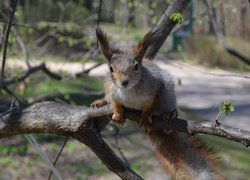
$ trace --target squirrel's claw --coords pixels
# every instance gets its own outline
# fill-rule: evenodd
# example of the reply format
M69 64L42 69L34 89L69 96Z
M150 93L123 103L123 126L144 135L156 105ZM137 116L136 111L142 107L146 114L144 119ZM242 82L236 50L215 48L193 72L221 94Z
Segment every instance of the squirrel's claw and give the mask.
M170 112L164 113L163 117L165 119L163 120L170 121L174 119L178 116L178 112L176 109Z
M97 107L98 108L107 104L108 104L108 101L104 99L97 99L99 100L94 100L96 101L92 102L90 106L94 108Z

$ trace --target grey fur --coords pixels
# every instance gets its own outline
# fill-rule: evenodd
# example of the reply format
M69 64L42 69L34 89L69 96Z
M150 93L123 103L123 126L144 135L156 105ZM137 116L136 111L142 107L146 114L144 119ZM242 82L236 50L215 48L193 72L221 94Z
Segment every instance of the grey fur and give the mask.
M106 83L110 83L111 91L107 93L106 100L112 99L118 101L126 107L139 110L142 110L143 104L149 102L153 102L153 99L157 92L161 89L162 93L160 99L159 107L155 107L156 111L155 110L154 114L160 114L170 112L176 109L176 100L174 90L174 84L173 79L169 72L160 68L154 64L150 61L143 59L142 64L139 63L139 68L137 73L133 77L132 75L134 70L134 66L135 60L131 60L130 58L116 56L109 64L116 67L122 73L129 77L129 87L122 87L112 76L109 72L106 77Z

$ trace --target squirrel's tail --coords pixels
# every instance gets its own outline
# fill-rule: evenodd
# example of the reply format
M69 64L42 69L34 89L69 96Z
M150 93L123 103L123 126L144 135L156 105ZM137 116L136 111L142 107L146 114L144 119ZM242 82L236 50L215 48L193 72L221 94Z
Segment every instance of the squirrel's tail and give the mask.
M150 134L151 139L156 146L156 155L157 159L161 162L166 169L167 173L174 179L195 180L211 180L224 179L219 173L221 164L217 157L212 151L207 149L201 142L188 134L174 131L170 133L167 133L163 130L152 130Z

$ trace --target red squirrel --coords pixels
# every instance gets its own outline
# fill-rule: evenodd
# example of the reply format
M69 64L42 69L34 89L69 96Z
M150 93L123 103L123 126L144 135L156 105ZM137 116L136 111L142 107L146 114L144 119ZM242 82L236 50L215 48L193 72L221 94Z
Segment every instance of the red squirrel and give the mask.
M206 180L211 179L223 179L218 173L219 162L213 153L208 151L196 140L187 134L174 131L169 132L164 130L150 128L151 115L163 115L163 120L172 120L177 116L176 103L176 98L174 88L174 83L172 77L169 72L160 68L151 61L145 58L144 55L151 42L153 34L152 32L147 33L141 41L135 46L125 49L111 48L106 35L100 28L96 28L96 33L97 39L102 52L106 59L110 72L106 75L104 84L105 88L105 98L94 101L91 105L93 107L99 107L111 102L113 113L112 120L117 123L122 124L125 122L124 115L124 108L129 108L143 111L139 123L140 126L144 127L146 131L150 136L153 142L156 146L156 155L159 160L164 166L170 176L176 179L202 179Z

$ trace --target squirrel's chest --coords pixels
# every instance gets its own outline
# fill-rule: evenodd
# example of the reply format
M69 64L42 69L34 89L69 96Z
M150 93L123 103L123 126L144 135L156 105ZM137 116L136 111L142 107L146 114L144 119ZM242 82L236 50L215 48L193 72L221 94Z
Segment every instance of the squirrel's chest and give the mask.
M129 90L123 90L119 89L117 92L116 97L119 102L124 106L128 108L136 109L138 110L142 110L144 105L151 102L151 97L148 95L138 91L134 90L135 89Z

